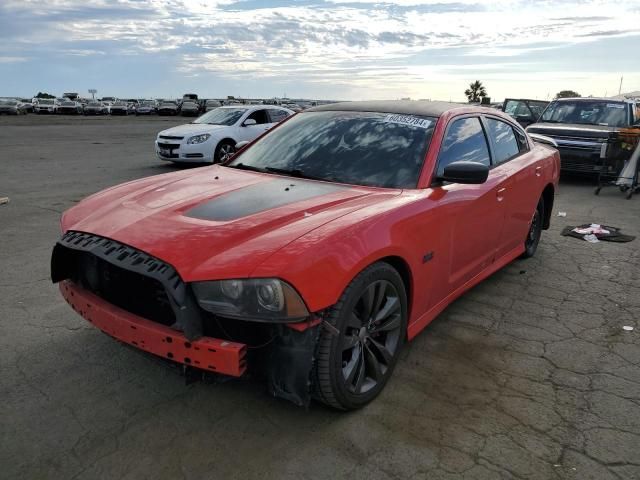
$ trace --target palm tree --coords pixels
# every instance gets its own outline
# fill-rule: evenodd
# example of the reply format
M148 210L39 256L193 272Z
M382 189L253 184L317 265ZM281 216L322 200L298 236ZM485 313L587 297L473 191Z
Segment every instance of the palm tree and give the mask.
M480 81L476 80L470 84L468 89L464 92L468 99L469 103L474 103L481 102L482 98L488 96L485 88Z

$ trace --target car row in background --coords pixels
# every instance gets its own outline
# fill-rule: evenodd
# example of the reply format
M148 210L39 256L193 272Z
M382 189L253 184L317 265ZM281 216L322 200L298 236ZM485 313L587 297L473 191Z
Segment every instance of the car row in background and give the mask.
M216 108L223 106L252 105L274 105L298 112L317 105L318 101L292 101L286 98L260 99L237 99L231 96L224 99L203 99L192 93L184 94L182 98L174 99L139 99L135 98L121 99L114 97L103 97L99 99L89 99L80 97L78 93L64 93L62 97L55 98L51 96L45 98L35 97L31 99L19 98L0 98L0 113L14 114L18 115L27 113L46 114L99 115L177 115L197 117Z

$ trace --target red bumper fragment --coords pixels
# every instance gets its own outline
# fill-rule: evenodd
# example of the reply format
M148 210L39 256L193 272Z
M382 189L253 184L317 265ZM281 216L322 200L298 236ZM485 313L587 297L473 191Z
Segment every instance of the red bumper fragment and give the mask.
M246 371L246 345L239 343L208 337L204 337L192 342L188 341L182 334L166 326L150 321L114 306L69 281L62 281L59 286L65 300L84 318L109 335L147 352L187 365L214 372L232 376L240 376Z

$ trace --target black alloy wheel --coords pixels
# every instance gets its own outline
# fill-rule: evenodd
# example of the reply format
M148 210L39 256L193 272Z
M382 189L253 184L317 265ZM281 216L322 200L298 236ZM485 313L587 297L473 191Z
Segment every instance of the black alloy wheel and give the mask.
M392 373L400 351L405 341L407 320L407 303L404 285L398 272L388 264L379 262L362 271L346 289L340 300L332 309L328 320L340 333L323 331L319 343L315 378L316 396L319 400L333 407L345 410L359 408L371 401L382 391Z

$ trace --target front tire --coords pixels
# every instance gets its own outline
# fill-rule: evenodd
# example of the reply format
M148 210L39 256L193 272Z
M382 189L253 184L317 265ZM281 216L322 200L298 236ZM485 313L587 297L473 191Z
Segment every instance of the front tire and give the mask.
M230 159L235 152L235 143L228 140L224 140L219 143L215 149L214 154L213 163L216 164L223 163Z
M530 226L530 228L524 243L525 250L521 257L522 258L530 258L534 256L536 252L541 236L545 212L544 199L541 197L534 212Z
M392 374L400 352L406 338L407 316L407 301L405 288L399 273L387 263L377 262L361 272L348 286L325 320L335 328L337 333L323 330L319 339L317 357L313 378L316 398L327 405L340 410L350 410L362 407L373 400L383 389Z

